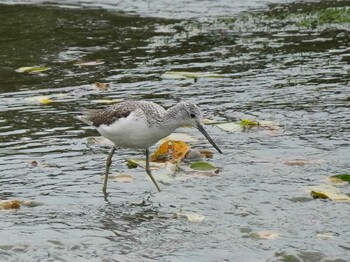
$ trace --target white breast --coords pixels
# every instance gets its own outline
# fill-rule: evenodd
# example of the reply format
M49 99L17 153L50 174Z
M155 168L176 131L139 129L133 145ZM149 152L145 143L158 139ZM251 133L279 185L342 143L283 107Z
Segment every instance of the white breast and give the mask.
M128 117L120 119L110 125L101 125L96 129L100 134L113 142L117 147L130 148L140 149L144 149L148 148L153 145L161 139L171 134L174 130L171 128L162 128L158 126L154 127L150 126L145 118L140 117L133 113L131 113Z

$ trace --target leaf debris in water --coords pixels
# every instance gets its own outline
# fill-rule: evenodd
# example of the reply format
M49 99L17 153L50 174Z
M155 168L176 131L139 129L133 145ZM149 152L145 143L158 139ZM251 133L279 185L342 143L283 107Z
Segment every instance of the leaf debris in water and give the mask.
M0 210L18 209L22 206L21 205L20 201L16 200L0 200Z
M107 83L97 82L93 84L92 83L92 87L96 88L100 90L105 91L109 89L110 85L110 83Z
M194 79L195 81L199 78L222 78L225 76L216 73L202 72L193 72L175 71L167 71L161 76L164 78L183 79Z
M329 178L332 180L339 180L349 182L350 185L350 174L337 174L339 175L334 175Z
M78 62L73 65L75 66L94 66L101 65L105 63L104 61L100 59L96 59L95 61L83 62Z
M125 173L120 173L122 174L114 175L115 176L111 175L110 175L108 179L114 181L120 182L127 183L133 182L134 180L133 176L130 175Z
M27 101L31 103L39 103L41 105L46 105L50 104L54 102L50 97L46 96L36 96L32 97L26 98Z
M23 73L38 73L49 70L52 68L41 66L33 66L31 67L21 67L15 70L16 72Z
M196 170L202 171L213 170L217 169L216 167L211 164L207 162L199 161L200 162L195 162L191 164L190 168Z
M279 234L275 232L271 231L260 231L258 232L253 232L249 234L250 237L254 239L267 240L274 240L279 238Z

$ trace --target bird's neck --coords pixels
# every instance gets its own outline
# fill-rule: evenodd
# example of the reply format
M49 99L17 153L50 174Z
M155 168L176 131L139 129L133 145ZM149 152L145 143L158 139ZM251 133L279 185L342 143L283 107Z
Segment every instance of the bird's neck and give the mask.
M173 131L178 128L185 125L185 123L183 123L180 110L181 106L182 105L178 104L167 109L162 118L162 125L172 130Z

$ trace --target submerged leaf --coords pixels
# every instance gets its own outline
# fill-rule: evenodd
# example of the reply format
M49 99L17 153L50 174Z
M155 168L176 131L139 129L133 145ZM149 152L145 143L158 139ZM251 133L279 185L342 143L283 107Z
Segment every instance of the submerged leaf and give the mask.
M206 162L198 161L200 162L195 162L191 164L190 168L196 170L202 171L213 170L217 169L216 167L211 164L207 162Z
M134 179L131 175L123 173L122 174L111 176L110 175L108 179L114 181L126 183L129 183L134 181Z
M83 62L78 62L73 65L77 66L93 66L100 65L104 64L104 61L100 59L96 59L95 61Z
M287 161L283 163L286 165L293 166L303 166L309 163L307 162L309 161L303 160L295 160L291 161Z
M193 72L175 71L167 71L161 76L164 78L182 79L186 79L188 78L192 79L205 78L222 78L225 76L218 74L214 73L202 72Z
M279 234L275 232L271 231L260 231L258 232L253 232L249 234L250 237L254 239L267 240L273 240L279 238Z
M49 70L50 69L52 68L41 66L33 66L31 67L21 67L17 69L16 68L16 72L23 73L38 73Z

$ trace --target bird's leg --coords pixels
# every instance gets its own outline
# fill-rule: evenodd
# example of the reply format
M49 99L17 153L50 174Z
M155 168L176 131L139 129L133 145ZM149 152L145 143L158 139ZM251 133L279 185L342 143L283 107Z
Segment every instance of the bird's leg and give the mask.
M151 179L154 184L158 190L160 192L161 192L160 188L157 183L155 179L154 178L151 173L150 166L149 151L147 147L146 152L146 172Z
M103 186L102 190L105 198L106 200L108 195L107 190L107 184L109 172L112 161L112 157L116 149L116 148L114 145L110 153L107 158L106 163L105 178L104 176Z

